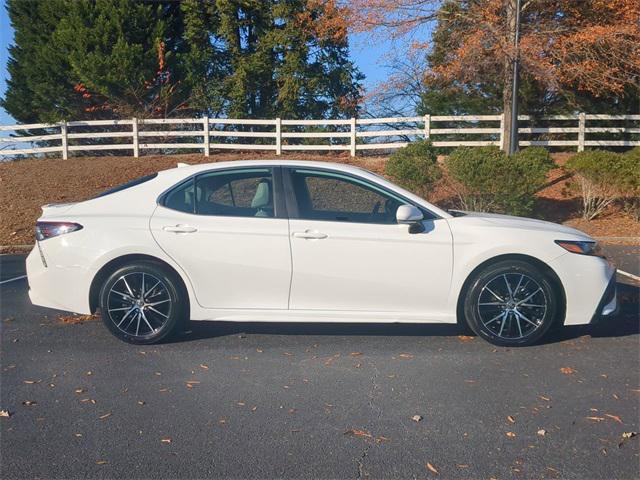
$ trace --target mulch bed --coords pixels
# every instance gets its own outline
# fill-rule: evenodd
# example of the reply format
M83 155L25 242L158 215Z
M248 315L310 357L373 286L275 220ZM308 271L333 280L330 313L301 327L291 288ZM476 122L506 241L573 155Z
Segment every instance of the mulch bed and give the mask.
M66 160L50 158L46 159L30 159L0 163L0 247L6 251L14 251L19 245L29 245L33 243L33 227L41 212L40 208L42 204L81 201L111 187L153 172L174 167L177 162L202 163L238 160L274 158L273 152L246 152L242 153L216 153L209 157L199 154L148 156L137 158L126 156L80 157ZM579 217L580 200L568 187L569 179L563 169L559 168L551 172L548 187L539 193L534 216L575 227L595 236L640 238L640 224L624 214L620 206L613 206L602 218L587 222ZM354 164L382 175L386 159L384 156L349 157L348 153L330 154L319 154L289 153L278 157L284 159L315 160ZM438 185L429 196L431 200L444 206L455 206L455 199L444 185ZM555 158L560 165L566 160L567 154L558 154Z

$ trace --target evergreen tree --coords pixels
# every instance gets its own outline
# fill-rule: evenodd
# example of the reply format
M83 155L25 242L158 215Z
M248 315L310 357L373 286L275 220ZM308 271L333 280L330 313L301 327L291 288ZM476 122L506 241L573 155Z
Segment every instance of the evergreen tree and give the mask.
M139 117L170 116L188 106L188 92L180 82L177 50L180 44L181 22L178 9L173 2L141 2L133 0L68 0L67 13L61 20L53 36L56 45L65 55L71 67L71 75L79 80L75 90L87 100L85 110L97 116Z
M53 40L53 36L58 24L65 14L67 5L65 0L32 1L14 1L7 2L7 10L15 32L15 44L9 47L8 78L5 98L0 101L1 106L18 121L23 123L52 122L67 118L82 118L82 99L73 89L77 80L73 74L67 57L59 51Z
M15 44L10 50L8 89L2 106L19 121L57 121L63 119L186 116L201 114L217 116L264 118L281 117L302 118L352 116L356 114L362 76L349 59L345 11L332 0L185 0L181 2L144 0L8 0L8 9L15 32Z

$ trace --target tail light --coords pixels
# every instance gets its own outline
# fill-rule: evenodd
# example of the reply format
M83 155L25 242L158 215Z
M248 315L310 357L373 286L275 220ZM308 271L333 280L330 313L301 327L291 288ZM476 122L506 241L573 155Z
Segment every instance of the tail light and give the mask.
M39 241L80 230L84 227L79 224L71 222L39 222L36 223L35 232L36 239Z

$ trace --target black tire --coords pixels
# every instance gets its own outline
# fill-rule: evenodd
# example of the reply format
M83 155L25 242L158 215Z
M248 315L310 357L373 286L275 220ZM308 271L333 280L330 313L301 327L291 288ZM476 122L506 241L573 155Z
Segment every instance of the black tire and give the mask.
M470 328L478 335L494 345L511 347L532 345L541 339L556 321L561 311L561 297L553 280L543 271L534 265L521 260L504 260L490 265L475 274L464 294L464 316Z
M180 328L188 313L188 301L179 281L175 277L174 273L151 261L138 261L116 269L107 277L100 291L100 309L103 322L113 335L126 342L134 344L154 344L168 338Z

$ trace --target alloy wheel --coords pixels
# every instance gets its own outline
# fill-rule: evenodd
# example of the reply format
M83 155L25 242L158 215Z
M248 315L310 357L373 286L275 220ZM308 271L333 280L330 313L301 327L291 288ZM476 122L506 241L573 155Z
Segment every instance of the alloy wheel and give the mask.
M548 307L548 302L543 289L538 282L526 274L518 273L504 273L494 277L483 285L477 303L477 311L481 322L484 327L498 337L505 340L519 340L530 336L542 326Z
M169 290L163 281L155 276L144 272L132 272L123 275L116 280L109 291L107 301L109 318L117 328L127 335L139 337L155 334L166 324L170 317L173 306Z

